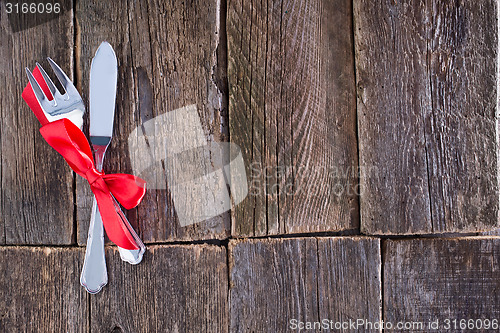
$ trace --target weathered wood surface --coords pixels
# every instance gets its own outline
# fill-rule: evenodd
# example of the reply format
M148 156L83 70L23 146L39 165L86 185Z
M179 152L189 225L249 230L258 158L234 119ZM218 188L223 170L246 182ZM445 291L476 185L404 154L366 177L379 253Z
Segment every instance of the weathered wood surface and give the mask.
M76 11L78 25L79 79L84 97L88 97L88 84L91 59L100 43L105 39L114 47L118 60L119 70L114 137L104 164L104 171L132 173L131 160L134 156L129 154L128 137L132 130L157 116L184 106L196 104L207 141L227 141L227 103L224 95L225 65L222 53L219 10L220 2L216 0L202 3L152 1L120 1L110 2L78 1ZM126 214L145 242L226 238L230 231L230 214L226 213L201 223L184 227L179 226L174 205L168 189L149 189L140 207ZM86 240L92 200L88 185L79 177L77 183L77 198L78 244L84 244Z
M358 228L358 203L356 194L357 174L357 158L354 67L352 33L352 5L350 1L292 1L270 2L236 0L228 2L228 19L227 24L230 136L232 142L241 146L246 163L250 192L246 200L234 209L232 235L241 236L344 230Z
M226 248L208 245L173 245L169 246L151 246L143 262L136 267L120 261L118 250L109 247L106 252L106 259L108 263L109 283L102 291L91 298L91 332L228 332L228 280Z
M73 27L72 4L57 18L27 29L12 29L0 3L0 187L0 327L0 331L93 332L232 331L287 331L291 319L314 322L325 319L341 322L361 318L376 321L499 318L498 237L386 240L381 254L380 239L367 237L312 237L260 239L231 239L237 237L348 230L359 232L357 133L360 141L362 231L373 234L467 232L492 229L497 222L496 61L497 54L496 5L492 0L447 3L443 1L402 2L336 1L229 2L227 16L228 49L225 38L226 1L213 1L208 3L149 1L94 2L77 0L75 11L77 25ZM192 226L180 227L169 189L150 189L140 207L126 213L146 242L229 239L229 245L151 245L142 263L135 267L121 261L115 247L106 247L109 282L100 294L89 297L78 283L85 249L71 247L49 248L5 247L9 244L73 244L85 244L92 197L85 181L77 177L75 194L71 172L63 161L38 135L39 124L19 96L27 80L22 69L50 55L70 75L74 74L83 98L87 101L90 60L102 40L111 42L120 62L115 133L104 171L133 172L127 137L136 127L157 116L196 103L207 141L232 141L240 146L244 154L251 194L233 213L232 231L228 214ZM226 54L228 58L229 89L226 84ZM355 85L354 49L357 57ZM73 217L76 194L76 222ZM356 116L355 88L358 93Z
M84 250L75 248L0 247L0 331L5 332L88 332L89 313L87 304L89 296L85 290L80 286L78 277L83 262Z
M402 2L386 1L354 1L354 12L360 169L364 171L360 176L361 232L373 234L403 234L445 232L463 232L493 229L498 223L498 185L496 123L497 84L497 5L495 1L441 1L433 0Z
M49 66L45 59L49 55L71 78L73 70L73 25L71 4L66 4L69 8L59 16L45 23L39 24L38 19L32 15L6 16L5 2L0 2L0 86L2 90L0 99L0 244L68 244L72 242L73 226L73 177L71 171L62 158L46 143L38 132L40 124L20 96L28 81L24 70L25 66L33 69L37 61L48 70ZM35 26L28 29L22 29L28 23L24 20L33 20L30 24ZM12 27L19 31L14 33Z
M500 277L500 237L484 237L482 238L430 239L389 240L384 243L384 319L395 323L402 320L427 322L439 320L440 326L445 324L444 320L478 319L498 319L500 315L500 294L498 294ZM460 332L460 329L445 330L443 326L438 331ZM481 330L473 328L474 333ZM420 331L431 331L426 329Z
M290 320L294 319L304 322L315 322L327 319L340 322L358 318L363 318L373 321L381 321L381 269L379 240L372 238L350 238L346 237L330 238L310 238L240 240L229 241L230 283L230 332L281 332L290 330Z

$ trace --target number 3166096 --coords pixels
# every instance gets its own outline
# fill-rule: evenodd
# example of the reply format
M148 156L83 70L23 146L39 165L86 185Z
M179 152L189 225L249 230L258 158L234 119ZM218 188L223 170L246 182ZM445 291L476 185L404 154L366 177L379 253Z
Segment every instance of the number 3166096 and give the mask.
M22 4L17 3L13 4L14 3L6 3L6 10L7 14L15 13L32 14L41 14L45 13L49 14L53 13L58 14L61 10L60 3L20 3Z

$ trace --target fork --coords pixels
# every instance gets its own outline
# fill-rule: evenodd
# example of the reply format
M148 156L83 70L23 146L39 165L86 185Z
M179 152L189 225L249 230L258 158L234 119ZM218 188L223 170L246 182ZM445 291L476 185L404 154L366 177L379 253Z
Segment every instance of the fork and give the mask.
M51 122L61 119L66 118L75 124L81 130L83 127L83 116L85 112L85 106L81 97L75 86L64 72L51 58L47 58L48 61L64 90L64 95L60 92L40 64L37 61L36 66L40 72L51 94L52 99L46 95L29 69L27 67L25 70L35 96L47 120ZM132 264L136 264L141 261L143 251L137 250L128 250L118 247L120 254L122 260ZM91 258L98 261L97 266L103 267L103 270L97 270L101 277L94 277L101 281L105 281L104 286L107 282L107 273L104 255L100 258ZM115 208L126 227L133 230L117 202L114 199ZM143 242L136 236L135 231L132 234L139 245Z
M65 92L64 96L61 94L40 64L36 62L36 66L39 70L52 95L53 99L51 100L47 97L34 77L30 70L26 67L26 73L36 98L48 121L50 122L64 118L68 119L81 129L83 126L83 115L85 111L85 107L82 98L71 81L58 65L50 58L47 58L48 61Z

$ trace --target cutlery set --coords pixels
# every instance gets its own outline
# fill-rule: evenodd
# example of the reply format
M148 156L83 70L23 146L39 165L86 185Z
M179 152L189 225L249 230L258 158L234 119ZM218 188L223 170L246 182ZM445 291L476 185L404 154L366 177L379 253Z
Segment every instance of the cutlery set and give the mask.
M48 61L64 90L64 95L60 92L42 67L37 63L33 73L26 67L29 83L23 92L23 97L42 124L41 133L48 143L62 155L74 171L88 180L94 196L84 263L80 279L81 284L90 294L98 293L108 282L104 248L104 228L108 236L118 247L121 259L131 264L140 264L146 248L128 221L117 200L127 209L135 207L141 200L145 192L145 183L139 177L123 174L103 174L102 170L105 154L112 138L117 84L117 60L110 43L104 42L98 48L91 65L89 90L90 120L89 130L91 146L94 152L95 162L93 160L89 145L82 131L85 108L82 98L69 78L53 60L48 57Z

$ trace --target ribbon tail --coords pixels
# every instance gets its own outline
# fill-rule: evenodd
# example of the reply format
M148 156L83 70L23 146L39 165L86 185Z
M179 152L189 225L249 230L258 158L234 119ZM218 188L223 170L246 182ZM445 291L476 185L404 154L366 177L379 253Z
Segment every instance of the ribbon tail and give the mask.
M29 82L22 92L22 96L25 101L33 112L41 124L44 125L48 124L49 122L45 114L37 100L30 83ZM53 99L52 95L41 73L37 66L32 73L35 79L49 100Z
M132 235L121 220L115 208L111 194L109 192L105 192L99 189L93 189L93 190L106 233L111 241L121 248L129 250L135 250L139 249Z

